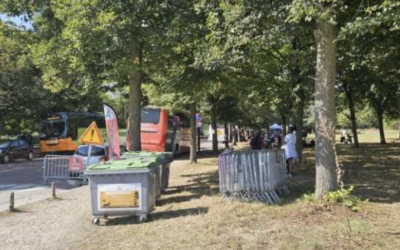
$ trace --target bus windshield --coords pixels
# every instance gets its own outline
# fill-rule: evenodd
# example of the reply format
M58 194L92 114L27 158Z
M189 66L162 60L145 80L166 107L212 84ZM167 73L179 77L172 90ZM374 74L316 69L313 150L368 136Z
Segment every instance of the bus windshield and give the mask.
M160 121L160 110L156 109L142 109L141 114L141 123L149 123L158 124Z
M50 120L43 122L41 125L41 132L40 136L41 138L60 137L64 136L66 128L66 124L65 121L61 120Z

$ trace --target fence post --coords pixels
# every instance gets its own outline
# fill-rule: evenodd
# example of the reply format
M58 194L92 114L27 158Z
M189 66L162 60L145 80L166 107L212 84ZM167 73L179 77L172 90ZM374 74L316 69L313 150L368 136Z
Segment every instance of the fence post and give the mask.
M55 199L56 199L56 186L55 182L53 182L51 183L52 193L52 198Z
M10 204L9 208L10 212L14 212L15 211L14 204L14 192L11 192L10 195Z

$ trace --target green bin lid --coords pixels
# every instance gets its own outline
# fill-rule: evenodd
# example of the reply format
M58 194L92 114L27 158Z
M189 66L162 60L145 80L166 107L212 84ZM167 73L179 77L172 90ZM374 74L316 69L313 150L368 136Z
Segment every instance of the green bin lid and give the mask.
M166 161L171 162L173 158L172 153L168 152L158 152L140 151L132 151L124 153L123 158L130 158L143 157L145 158L150 157L154 157L159 158Z
M87 170L88 172L97 171L124 171L139 169L148 169L153 168L157 166L157 162L155 160L149 159L121 159L123 160L110 161L103 163L95 164L88 167Z

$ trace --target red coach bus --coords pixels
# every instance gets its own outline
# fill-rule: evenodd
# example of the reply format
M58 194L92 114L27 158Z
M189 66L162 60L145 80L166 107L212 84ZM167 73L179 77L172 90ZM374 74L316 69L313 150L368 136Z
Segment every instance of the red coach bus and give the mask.
M141 114L141 144L142 150L156 152L170 152L177 156L178 154L190 151L190 125L189 118L185 115L183 113L176 116L169 116L167 110L162 108L151 108L147 107L142 109ZM129 148L129 127L126 138L126 147Z

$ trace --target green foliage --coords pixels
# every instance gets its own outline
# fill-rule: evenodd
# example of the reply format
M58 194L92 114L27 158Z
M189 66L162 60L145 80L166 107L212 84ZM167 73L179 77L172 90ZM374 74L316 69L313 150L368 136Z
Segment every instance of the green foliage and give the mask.
M308 194L304 194L301 198L301 200L307 202L307 203L311 203L315 201L315 197L314 193L310 193Z
M351 186L347 189L343 188L339 190L332 192L327 193L324 197L324 200L327 202L341 203L342 204L350 209L355 212L359 212L360 208L361 199L351 194L354 189L354 186Z
M354 186L350 186L349 188L343 188L339 190L327 193L323 198L324 203L325 202L338 203L342 204L350 209L355 212L361 211L360 210L360 204L362 203L361 199L353 195L352 196L353 189L354 191ZM308 203L312 203L316 201L315 198L315 194L311 193L307 193L309 194L304 194L301 198L301 200Z
M345 11L347 7L344 3L344 0L321 0L317 1L313 0L293 0L291 6L291 14L288 19L290 21L299 22L303 21L307 22L316 21L326 21L335 24L337 23L337 17L338 13Z
M48 104L48 92L43 89L40 80L40 72L33 64L29 55L28 45L32 40L32 34L9 25L5 24L0 21L0 134L14 135L19 133L23 130L27 130L32 131L35 127L35 121L47 110Z
M86 110L91 111L101 111L103 98L101 96L101 89L88 85L82 85L74 83L69 84L67 88L52 88L48 89L49 85L44 84L42 72L35 64L35 57L31 52L31 47L35 46L36 38L36 34L32 32L23 30L13 26L0 22L0 134L7 135L15 135L25 131L38 131L38 124L42 117L51 112Z
M387 119L386 121L385 119L385 127L388 128L393 129L400 130L400 121L396 119L390 120L391 119Z
M367 106L358 110L356 118L357 126L360 129L372 128L376 128L378 127L376 117L376 115L374 111L371 107ZM342 127L350 129L351 127L350 115L348 111L346 110L342 110L344 111L340 111L337 115L337 124Z
M104 98L103 92L109 90L127 93L126 88L131 70L135 68L131 57L133 49L142 46L145 61L140 69L144 74L143 81L153 86L143 90L149 97L151 103L179 110L194 101L200 104L202 110L208 112L212 106L218 104L219 119L229 118L244 125L265 126L286 116L290 122L297 112L296 94L305 92L305 110L312 112L313 79L316 55L313 32L316 21L330 21L336 23L340 31L339 56L340 79L337 90L343 91L342 83L352 86L360 127L372 125L371 112L364 112L367 101L371 107L383 107L386 118L398 117L398 60L399 2L391 0L362 2L337 0L252 1L248 0L236 1L213 0L166 1L142 0L138 1L62 0L43 0L31 2L23 0L4 0L0 5L0 10L13 15L26 14L34 23L34 35L25 46L31 55L19 60L39 68L41 72L37 76L37 84L51 90L60 100L52 100L73 109L81 99L82 109L94 106L98 97ZM341 96L344 101L339 106L339 123L348 125L345 96ZM113 103L122 111L126 102L120 100ZM306 114L306 118L310 125L314 122L311 115ZM216 101L211 105L210 97Z

